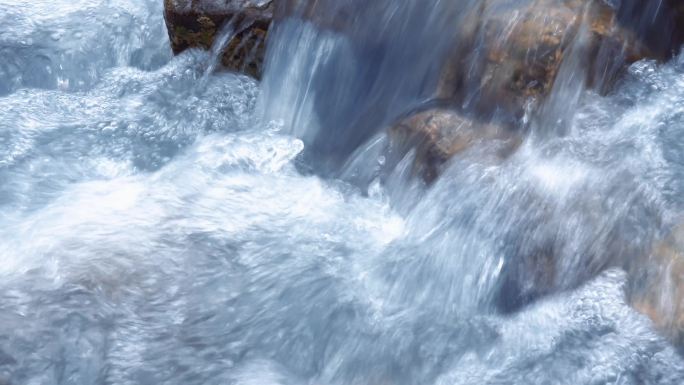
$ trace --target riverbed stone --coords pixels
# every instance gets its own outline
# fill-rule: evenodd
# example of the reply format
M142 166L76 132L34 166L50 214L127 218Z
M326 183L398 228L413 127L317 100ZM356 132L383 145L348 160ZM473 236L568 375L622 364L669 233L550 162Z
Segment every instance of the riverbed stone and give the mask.
M659 329L678 346L684 347L684 225L677 228L665 239L656 243L651 253L646 260L637 264L631 271L630 299L635 309L650 317Z
M274 0L165 0L165 18L173 53L177 54L189 48L201 48L210 50L217 35L223 26L230 21L235 27L237 33L227 44L221 58L221 64L225 69L244 73L259 79L263 71L263 62L265 54L265 42L273 16L274 6Z
M447 107L431 107L412 112L400 119L389 128L389 136L394 143L416 149L416 154L413 171L429 183L437 177L442 166L451 158L472 148L477 145L486 143L490 145L488 154L497 159L503 159L515 150L520 143L520 136L501 125L487 121L482 121Z

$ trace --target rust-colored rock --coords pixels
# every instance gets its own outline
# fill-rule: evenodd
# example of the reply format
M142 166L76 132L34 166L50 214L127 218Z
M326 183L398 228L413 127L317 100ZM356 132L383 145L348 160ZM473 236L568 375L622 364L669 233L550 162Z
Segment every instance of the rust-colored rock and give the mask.
M235 26L237 34L229 41L221 59L221 63L226 69L245 73L256 78L260 78L263 68L263 62L265 54L265 42L270 24L273 18L274 0L165 0L165 18L173 51L176 55L192 46L210 50L218 33L224 24L230 22Z
M451 109L437 107L415 112L400 120L390 128L389 133L393 142L416 147L416 157L414 167L414 171L429 182L435 179L442 165L452 157L486 141L493 146L491 155L500 159L509 155L520 143L520 137L511 131L496 124L476 120Z
M648 259L637 265L631 273L632 285L630 298L633 305L637 310L650 317L658 328L676 344L684 347L684 226L680 226L666 239L657 243Z

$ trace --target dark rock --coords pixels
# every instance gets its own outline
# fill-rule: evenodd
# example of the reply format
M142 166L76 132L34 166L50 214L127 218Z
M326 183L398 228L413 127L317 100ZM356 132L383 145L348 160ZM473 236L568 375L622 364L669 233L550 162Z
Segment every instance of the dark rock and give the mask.
M664 60L679 52L684 41L684 2L677 0L646 1L641 0L622 0L617 10L617 19L621 27L632 31L646 46L650 48L655 58Z
M265 42L273 16L274 0L165 0L165 18L173 51L176 54L193 47L207 49L211 48L218 33L224 24L229 22L236 26L236 35L228 42L220 62L226 69L242 72L254 77L259 78L262 72L265 53Z

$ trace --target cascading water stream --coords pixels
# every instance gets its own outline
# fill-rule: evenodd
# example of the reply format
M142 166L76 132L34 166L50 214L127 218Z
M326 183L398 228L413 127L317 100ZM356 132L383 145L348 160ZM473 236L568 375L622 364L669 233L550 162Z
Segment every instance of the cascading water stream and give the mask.
M239 28L235 25L236 21L234 16L226 22L219 30L210 51L210 55L209 64L202 78L202 83L205 84L220 64L223 51L225 50L232 39L239 33Z
M223 52L225 51L229 44L237 35L245 30L254 22L249 19L245 19L238 22L235 16L227 21L220 28L215 39L210 51L210 57L208 65L200 82L201 87L205 87L211 76L217 69L220 66Z
M192 49L172 58L163 24L161 0L0 1L0 115L0 384L682 384L684 361L673 342L630 302L629 293L639 287L633 272L644 267L652 245L681 223L684 206L684 59L681 55L662 63L646 60L632 64L607 92L571 81L582 69L581 60L565 62L547 103L534 112L487 111L487 93L466 75L457 82L463 93L449 99L441 94L444 61L467 58L469 77L482 75L484 32L470 41L448 26L468 24L472 16L497 17L482 1L322 1L316 19L297 8L271 28L265 76L261 82L215 69L221 50L244 25L227 24L212 53ZM515 125L523 140L505 160L492 155L497 144L487 140L452 157L429 186L415 174L416 149L396 148L386 128L406 113L447 102L497 123ZM654 34L645 20L659 14L655 8L635 22L647 37ZM619 16L631 21L633 2L622 1ZM577 40L576 56L587 49Z

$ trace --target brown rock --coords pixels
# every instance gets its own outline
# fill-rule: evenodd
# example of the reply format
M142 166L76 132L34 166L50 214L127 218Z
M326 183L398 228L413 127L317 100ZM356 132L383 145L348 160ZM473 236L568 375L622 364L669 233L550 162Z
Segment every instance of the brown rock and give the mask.
M493 145L491 155L500 159L509 155L520 143L520 138L510 130L489 122L482 122L447 108L429 108L421 111L415 112L400 120L389 129L390 137L394 143L415 147L416 151L416 157L413 170L429 182L435 179L442 165L452 157L485 142Z
M211 49L217 34L225 23L231 22L236 28L237 33L228 43L221 60L221 64L227 69L242 72L254 77L259 78L262 72L265 53L265 41L270 24L273 18L274 0L165 0L165 18L173 51L175 55L191 47Z
M477 24L465 26L461 36L472 44L460 44L444 67L443 79L437 93L439 97L453 99L471 106L481 112L492 112L498 109L519 117L527 103L543 99L550 91L565 58L569 55L584 55L581 59L587 71L587 83L602 88L604 83L611 79L611 75L627 64L650 55L632 32L620 26L613 9L603 3L590 0L531 0L521 3L502 0L488 0L478 9L473 11Z

